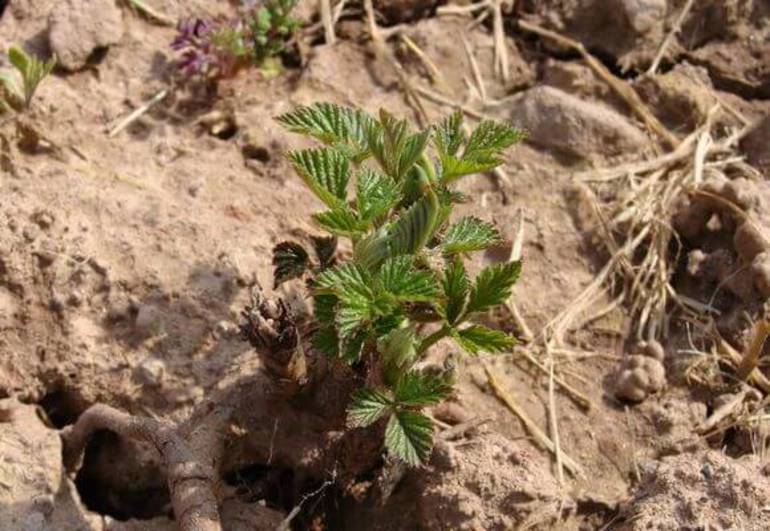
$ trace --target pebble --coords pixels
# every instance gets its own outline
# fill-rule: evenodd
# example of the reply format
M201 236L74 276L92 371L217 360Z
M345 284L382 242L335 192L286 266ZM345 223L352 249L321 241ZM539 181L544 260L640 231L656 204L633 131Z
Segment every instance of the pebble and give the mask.
M138 381L143 384L153 386L160 386L162 383L166 373L166 366L164 361L153 357L148 357L136 368L136 376Z

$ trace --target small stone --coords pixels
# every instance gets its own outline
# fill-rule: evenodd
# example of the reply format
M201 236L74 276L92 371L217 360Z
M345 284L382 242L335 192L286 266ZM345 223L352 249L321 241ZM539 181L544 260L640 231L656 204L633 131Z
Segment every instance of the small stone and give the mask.
M49 211L41 210L43 211L38 211L32 216L32 220L42 229L46 229L50 228L53 224L55 219L53 215Z
M67 299L68 305L78 307L83 303L84 297L81 291L77 289L72 290Z
M114 0L62 0L55 3L49 18L49 40L52 52L57 58L57 64L66 70L75 71L83 68L94 51L117 43L121 40L124 31L122 13Z
M757 255L752 263L751 269L754 285L763 298L770 298L770 252L764 252Z
M163 360L152 357L148 357L136 368L136 377L139 382L143 384L156 387L161 385L166 373L166 366Z
M230 321L225 320L221 320L216 323L214 331L217 337L230 337L236 335L239 331L239 327L234 323Z
M650 147L650 140L623 116L608 107L580 99L558 89L547 86L540 86L527 90L514 104L511 118L513 124L528 131L528 141L541 147L585 158L605 157L644 151Z
M632 27L638 34L643 34L648 32L658 25L664 22L667 10L666 0L622 0L622 4L625 11L626 16Z
M768 241L760 229L751 222L746 221L736 230L733 241L736 252L746 261L751 261L759 254L768 250Z
M623 361L617 381L615 392L617 398L634 402L641 402L649 395L662 390L665 385L665 369L662 363L655 358L638 355L631 355Z
M33 224L27 224L22 230L22 234L27 241L32 242L37 239L40 234L40 229L37 225Z
M644 345L643 349L643 353L647 356L662 362L665 357L665 350L661 343L656 340L650 340Z
M203 398L204 394L204 390L201 387L193 385L171 390L168 397L171 401L177 404L196 402Z
M159 331L161 323L160 324L161 313L159 309L152 305L146 304L139 307L135 320L135 327L138 332L145 335L151 335Z

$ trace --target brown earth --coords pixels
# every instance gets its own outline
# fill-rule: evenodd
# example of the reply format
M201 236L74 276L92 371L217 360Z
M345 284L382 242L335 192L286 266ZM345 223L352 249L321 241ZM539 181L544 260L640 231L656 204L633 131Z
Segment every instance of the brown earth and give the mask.
M16 42L44 56L55 52L67 62L42 84L29 113L0 120L0 398L0 529L174 529L164 469L154 448L104 431L94 435L77 475L64 472L60 432L93 404L104 403L138 416L182 422L207 401L240 388L261 393L261 359L237 331L252 285L272 278L271 249L279 241L316 234L307 214L321 208L282 156L304 141L283 131L272 118L297 106L321 100L356 105L373 112L382 107L413 120L437 120L456 105L530 130L530 140L512 150L503 175L477 176L459 185L473 199L460 210L494 222L513 240L522 219L524 275L515 289L515 304L536 338L512 355L466 360L452 405L433 414L450 425L488 417L490 421L436 447L430 465L407 473L383 506L374 494L381 470L367 471L345 485L326 483L331 471L291 466L298 461L314 462L315 426L269 423L271 412L251 411L246 392L240 406L258 421L270 449L233 443L225 452L220 512L225 529L273 529L300 503L295 529L767 529L770 525L763 390L736 387L734 370L713 354L714 337L696 335L671 303L669 331L658 335L662 349L637 344L634 319L622 303L587 322L618 295L605 291L554 356L557 376L587 397L589 410L558 384L549 396L549 377L522 357L522 349L545 366L549 360L539 342L549 323L594 280L608 258L597 238L597 221L574 175L658 156L668 148L575 52L519 28L517 20L528 20L579 40L615 75L629 82L659 121L680 140L703 124L715 102L722 105L711 132L717 140L748 124L764 120L730 155L746 157L721 175L710 165L702 188L712 196L684 195L665 222L678 230L682 252L670 255L672 288L716 309L715 327L740 353L747 346L752 323L765 317L770 290L768 100L770 71L770 6L762 0L697 1L654 75L643 74L684 5L683 0L522 0L503 12L509 79L496 74L493 24L446 13L446 2L374 1L388 38L385 49L371 44L359 2L351 2L337 26L338 43L324 45L314 2L300 2L306 24L299 52L292 53L281 76L267 80L251 69L219 84L216 96L173 84L175 55L168 46L175 32L119 2L97 10L86 1L11 0L0 18L0 50ZM579 467L561 475L555 461L494 393L484 363L529 416ZM233 14L233 2L146 1L169 19ZM165 88L170 94L118 135L107 134L121 119ZM740 399L717 430L701 430L708 417L737 395ZM422 112L404 96L424 86L450 104L421 96ZM299 311L306 305L300 285L279 291ZM507 312L492 317L502 326L520 332ZM442 343L431 359L440 361L452 348ZM400 37L403 33L419 47L423 59ZM87 26L87 36L66 25Z

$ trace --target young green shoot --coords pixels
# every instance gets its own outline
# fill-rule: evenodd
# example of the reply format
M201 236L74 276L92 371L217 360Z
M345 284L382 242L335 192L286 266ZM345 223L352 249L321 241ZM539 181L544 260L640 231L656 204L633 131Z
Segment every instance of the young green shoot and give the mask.
M312 343L317 350L358 368L372 384L354 393L348 411L347 425L351 428L365 428L379 422L384 429L384 444L388 451L412 466L428 459L433 443L433 422L421 410L442 401L451 393L455 377L453 367L420 367L427 352L438 341L449 337L468 354L507 352L516 342L509 335L474 322L474 318L506 302L520 273L519 261L486 267L473 279L464 265L467 255L500 244L501 234L492 224L472 216L450 221L454 205L464 199L452 186L464 176L490 171L502 163L502 152L523 138L523 132L507 125L484 120L466 137L460 112L423 131L412 131L406 121L397 119L383 109L377 118L359 110L321 102L283 115L277 119L289 130L319 140L323 147L290 152L287 157L300 177L326 208L312 216L316 225L331 237L315 239L313 255L297 242L283 242L274 249L275 285L294 278L305 278L311 287L317 327ZM343 261L335 253L338 237L350 240L353 256Z
M26 52L21 48L16 46L11 46L8 51L8 57L12 68L0 70L0 113L11 111L21 112L29 108L35 93L40 83L53 69L56 63L55 57L43 62L33 55Z

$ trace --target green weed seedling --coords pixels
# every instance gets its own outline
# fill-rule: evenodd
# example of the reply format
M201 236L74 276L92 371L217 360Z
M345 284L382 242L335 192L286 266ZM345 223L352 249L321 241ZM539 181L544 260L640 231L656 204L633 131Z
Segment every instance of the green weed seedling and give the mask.
M297 242L282 242L274 249L275 285L294 278L305 278L311 286L317 330L313 338L314 348L362 371L370 385L354 393L346 415L349 428L363 428L381 421L385 426L384 444L388 451L412 466L428 458L433 444L433 423L421 410L442 401L451 392L455 376L452 366L417 368L429 348L442 338L451 338L468 354L505 352L515 344L514 338L500 331L473 323L473 318L506 302L521 271L519 261L489 266L471 280L464 264L467 255L500 243L502 237L494 225L472 216L450 222L453 206L464 198L452 185L464 176L489 171L501 164L503 151L524 137L520 130L491 121L482 121L468 137L464 133L461 113L455 113L438 125L414 133L405 122L382 110L378 119L362 111L321 102L278 117L287 130L318 139L325 147L289 152L288 157L296 172L327 208L312 216L316 224L331 236L315 239L314 257ZM351 240L352 258L338 262L335 251L339 237ZM430 322L431 333L420 332Z
M13 68L0 70L0 113L12 110L21 112L29 107L39 84L53 69L56 63L55 57L44 63L35 56L26 52L21 47L11 46L8 51L8 58Z

